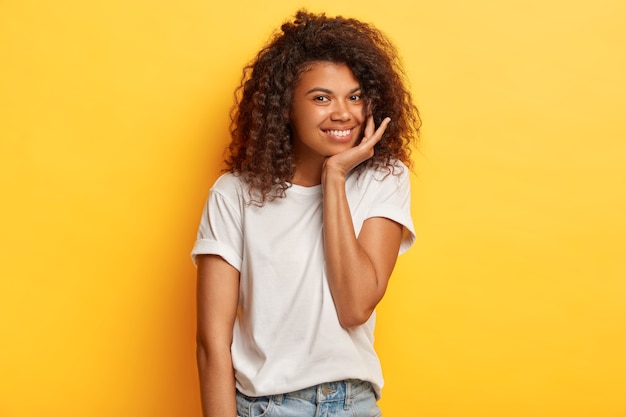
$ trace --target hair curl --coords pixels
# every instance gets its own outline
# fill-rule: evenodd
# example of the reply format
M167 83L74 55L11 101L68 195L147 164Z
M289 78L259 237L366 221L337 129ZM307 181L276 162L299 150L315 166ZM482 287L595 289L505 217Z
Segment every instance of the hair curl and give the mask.
M283 24L280 31L274 34L267 45L260 50L253 61L244 67L241 84L235 92L235 104L232 110L230 130L232 140L227 150L226 170L242 176L252 192L258 192L261 204L276 197L283 197L295 172L290 115L295 87L301 74L314 62L325 61L347 65L360 83L377 127L385 116L392 119L381 141L375 145L373 157L355 168L361 170L368 165L393 171L393 160L399 160L409 166L411 146L417 141L421 122L418 111L405 84L405 74L395 47L384 34L372 26L355 19L314 14L301 10L296 13L294 20Z

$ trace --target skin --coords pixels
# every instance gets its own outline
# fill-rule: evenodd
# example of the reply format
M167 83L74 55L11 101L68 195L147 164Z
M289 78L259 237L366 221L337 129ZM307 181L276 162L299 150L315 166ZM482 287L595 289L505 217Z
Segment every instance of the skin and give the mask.
M402 236L402 225L385 218L371 218L365 221L359 235L355 235L345 189L346 175L359 164L374 156L374 146L381 138L390 121L387 117L376 130L358 83L348 66L327 62L317 62L305 71L294 90L294 101L291 111L296 169L292 183L304 186L323 185L323 216L325 252L328 281L340 324L347 329L366 322L383 296L396 260ZM204 255L198 257L197 303L198 309L197 359L200 378L203 413L205 417L236 417L235 382L230 349L238 303L239 273L219 256Z
M365 120L365 104L359 82L347 66L323 62L314 64L302 74L294 90L294 100L290 115L292 128L296 170L292 183L307 186L320 184L324 165L327 158L351 149L361 136Z

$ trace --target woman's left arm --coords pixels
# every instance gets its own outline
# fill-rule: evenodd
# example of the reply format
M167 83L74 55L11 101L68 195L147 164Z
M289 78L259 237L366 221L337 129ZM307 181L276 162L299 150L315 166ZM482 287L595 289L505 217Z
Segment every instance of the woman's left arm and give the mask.
M371 117L367 121L364 138L358 146L327 159L323 169L322 180L324 195L323 210L325 255L328 280L340 323L345 328L355 327L366 322L385 293L389 279L397 258L402 237L402 226L394 221L380 217L373 217L364 222L358 237L356 235L345 189L346 175L357 165L373 156L373 147L380 139L389 122L388 118L383 121L378 129L374 132L374 123Z

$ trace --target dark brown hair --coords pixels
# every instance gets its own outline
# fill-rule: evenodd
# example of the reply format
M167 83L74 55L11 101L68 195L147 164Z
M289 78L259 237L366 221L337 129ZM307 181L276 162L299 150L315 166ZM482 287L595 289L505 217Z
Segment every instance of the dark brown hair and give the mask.
M226 158L226 170L241 176L253 191L259 195L261 204L276 197L282 197L289 186L295 170L293 158L292 135L289 116L295 87L302 72L315 61L327 61L348 66L360 83L365 98L369 104L377 127L385 116L392 119L381 141L376 144L373 157L355 169L360 170L369 165L379 168L386 167L392 172L393 162L398 159L410 167L410 151L419 134L420 120L418 111L405 84L405 75L395 48L384 34L369 24L353 19L315 14L300 9L293 20L282 24L281 29L244 69L241 85L236 92L236 102L231 115L231 139Z

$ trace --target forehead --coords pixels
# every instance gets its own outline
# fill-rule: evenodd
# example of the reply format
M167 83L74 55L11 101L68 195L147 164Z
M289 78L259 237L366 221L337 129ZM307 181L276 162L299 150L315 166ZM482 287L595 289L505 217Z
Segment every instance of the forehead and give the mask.
M317 87L331 89L329 87L354 89L359 86L359 82L356 78L351 70L346 64L323 61L318 61L306 65L300 75L296 85L296 90L308 88L313 88Z

